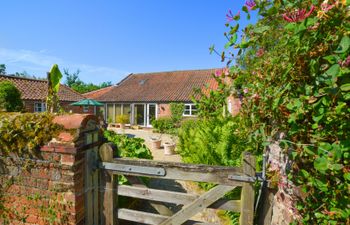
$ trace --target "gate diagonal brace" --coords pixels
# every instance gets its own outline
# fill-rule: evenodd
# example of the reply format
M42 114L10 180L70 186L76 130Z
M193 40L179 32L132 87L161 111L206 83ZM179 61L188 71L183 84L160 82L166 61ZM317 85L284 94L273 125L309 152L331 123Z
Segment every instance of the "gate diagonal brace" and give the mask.
M109 170L117 172L125 173L130 174L139 174L155 176L160 176L162 177L166 175L166 172L164 168L158 167L149 167L130 165L123 165L114 163L102 162L104 163L100 163L99 167L103 169Z

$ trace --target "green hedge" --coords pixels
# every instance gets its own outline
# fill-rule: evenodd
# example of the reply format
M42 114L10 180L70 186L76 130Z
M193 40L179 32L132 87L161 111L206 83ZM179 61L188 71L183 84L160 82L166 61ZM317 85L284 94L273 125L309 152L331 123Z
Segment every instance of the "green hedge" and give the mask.
M176 128L174 123L172 119L167 117L163 117L165 118L161 118L152 121L152 125L154 129L155 132L164 133L174 133L174 132Z
M105 131L104 134L108 141L113 142L117 147L117 156L120 157L138 158L149 159L153 159L152 153L151 152L144 143L145 142L143 139L139 138L131 138L125 135L119 134L114 133L116 132L110 131Z

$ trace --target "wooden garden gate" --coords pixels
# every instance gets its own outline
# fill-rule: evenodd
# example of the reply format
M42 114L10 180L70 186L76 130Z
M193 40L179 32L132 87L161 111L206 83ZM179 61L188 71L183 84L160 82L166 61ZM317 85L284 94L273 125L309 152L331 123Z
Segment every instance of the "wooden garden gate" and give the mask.
M253 184L255 180L255 159L250 153L245 153L242 167L229 167L187 164L170 162L162 162L150 160L128 159L113 158L113 151L111 145L105 144L100 147L99 153L102 160L99 165L100 173L100 192L99 200L100 212L100 224L114 225L119 224L121 220L147 224L164 225L197 224L209 224L196 221L191 221L190 218L206 208L222 209L236 212L240 212L240 224L253 224L254 210L254 189ZM218 184L213 188L199 196L187 193L174 192L149 188L141 182L138 176L162 179L181 180L200 182L206 182ZM153 206L160 214L150 213L128 209L118 208L118 195L147 200L151 201ZM241 200L225 200L223 195L238 187L242 187L241 196ZM178 212L174 213L159 202L172 203L183 206ZM132 185L118 185L118 175L124 175ZM86 224L92 224L88 220Z

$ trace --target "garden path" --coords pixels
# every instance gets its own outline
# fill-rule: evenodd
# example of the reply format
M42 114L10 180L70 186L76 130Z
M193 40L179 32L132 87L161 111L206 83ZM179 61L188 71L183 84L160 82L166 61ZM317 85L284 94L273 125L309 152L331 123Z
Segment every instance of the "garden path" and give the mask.
M181 157L177 154L169 155L165 155L163 146L161 146L161 149L154 149L149 138L153 137L161 137L162 143L167 142L174 140L176 143L176 139L170 135L166 134L153 133L151 129L140 129L136 130L127 128L123 130L119 128L108 128L118 133L122 133L128 135L132 135L136 137L144 139L147 147L151 150L154 160L160 161L164 161L181 162ZM174 181L159 179L152 179L149 184L150 189L151 188L191 193L192 194L202 194L203 190L200 190L197 185L193 182L181 181ZM230 224L229 222L222 219L217 215L216 210L210 209L205 209L203 212L199 213L192 218L193 220L206 222L220 224ZM147 206L142 208L142 210L150 212L156 213L148 203ZM166 206L175 211L179 210L179 207L175 205L168 205Z

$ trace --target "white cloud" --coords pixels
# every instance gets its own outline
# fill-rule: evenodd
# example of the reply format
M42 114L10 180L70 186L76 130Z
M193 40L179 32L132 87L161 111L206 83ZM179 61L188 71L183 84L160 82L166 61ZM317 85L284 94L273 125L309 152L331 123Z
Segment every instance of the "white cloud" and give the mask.
M0 64L6 64L8 73L22 72L25 71L38 77L42 77L46 76L46 72L50 69L53 64L58 64L63 71L63 68L69 68L71 72L73 72L78 69L81 71L80 75L80 79L86 82L100 83L104 81L112 81L112 83L116 83L129 73L128 71L120 70L110 67L98 66L78 63L72 62L67 62L61 58L49 55L47 49L43 49L39 51L23 50L16 50L12 49L0 48Z

